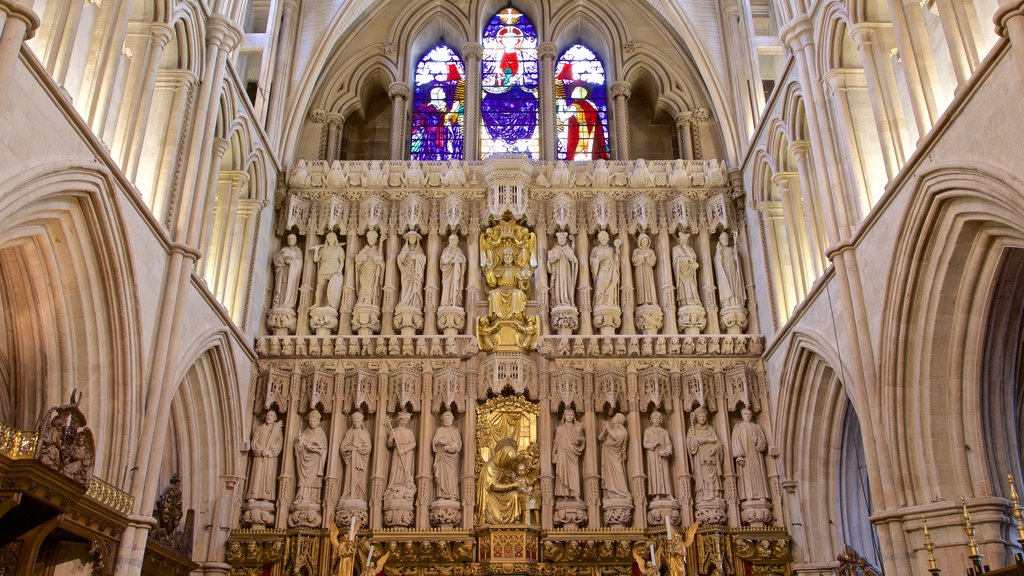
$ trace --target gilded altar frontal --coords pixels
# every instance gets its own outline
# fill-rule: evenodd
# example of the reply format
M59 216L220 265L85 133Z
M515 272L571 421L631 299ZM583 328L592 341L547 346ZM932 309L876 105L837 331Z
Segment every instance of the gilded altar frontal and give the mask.
M1024 0L0 0L0 576L942 576L1024 576L1024 153Z

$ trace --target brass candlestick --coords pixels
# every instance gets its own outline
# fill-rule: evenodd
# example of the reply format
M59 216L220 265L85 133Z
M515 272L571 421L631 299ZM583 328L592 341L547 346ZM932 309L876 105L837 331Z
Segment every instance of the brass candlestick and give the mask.
M1014 480L1012 475L1007 475L1008 481L1010 487L1011 501L1012 503L1011 512L1015 522L1015 526L1018 536L1017 541L1024 549L1024 510L1020 507L1019 498L1015 486Z
M928 571L934 576L938 576L941 574L941 570L937 566L936 559L934 553L934 546L925 520L925 516L922 514L921 519L924 537L924 546L927 553L929 566Z
M961 495L961 500L964 522L964 529L968 539L969 554L968 556L971 560L976 574L981 574L983 570L982 565L982 555L979 550L975 538L975 530L971 522L969 513L966 506L965 498Z

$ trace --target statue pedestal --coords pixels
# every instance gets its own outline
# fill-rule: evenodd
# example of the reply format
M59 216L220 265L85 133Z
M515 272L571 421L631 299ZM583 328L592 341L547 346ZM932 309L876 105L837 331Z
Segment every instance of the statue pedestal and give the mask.
M352 328L359 336L369 336L380 332L381 328L381 311L380 306L364 304L358 304L353 308L352 323Z
M431 503L429 515L431 526L435 528L450 529L457 529L461 523L462 517L462 507L459 501L447 499L438 499Z
M663 312L660 306L652 304L646 304L640 306L637 311L637 325L640 329L642 334L647 334L649 335L658 334L663 324Z
M385 498L383 502L384 520L384 525L389 528L398 527L403 527L407 528L412 526L414 519L414 507L412 498L399 498L391 499Z
M604 520L607 528L622 529L628 527L632 519L633 498L617 498L609 497L602 500L602 507L604 514Z
M267 321L268 326L272 329L275 336L287 336L295 331L297 320L297 315L294 309L288 308L278 307L270 310Z
M568 306L556 306L551 311L550 317L552 329L557 330L558 334L562 336L568 336L573 334L579 327L579 312L576 308Z
M699 305L685 305L677 308L677 316L678 324L683 334L690 335L698 335L703 331L706 326L706 313L703 307Z
M337 309L327 306L312 308L310 311L310 328L315 330L317 336L329 336L338 328L339 322L339 315Z
M747 327L748 323L748 317L747 308L740 306L731 305L723 307L720 311L721 326L725 327L727 334L742 334Z
M579 529L580 525L586 523L587 517L586 504L581 500L560 499L556 501L554 513L554 522L556 526L567 529Z
M273 528L275 506L274 502L250 499L244 506L243 522L248 528L260 530L269 527Z
M772 509L771 502L766 499L752 499L742 501L740 505L740 515L742 521L752 527L763 527L769 524L772 519Z
M422 330L424 323L424 319L422 311L415 308L401 306L396 309L393 323L394 329L400 332L404 336L415 336L417 331Z
M614 335L616 330L621 324L621 308L617 306L611 306L605 305L596 307L593 309L593 326L599 330L601 335Z
M455 336L460 334L465 326L465 320L466 314L462 307L448 306L443 306L438 308L438 326L446 336Z
M485 574L528 574L533 572L533 565L539 561L539 529L522 525L484 525L477 529L479 563L488 565Z
M319 528L322 521L319 504L313 502L303 501L294 503L290 507L290 514L288 518L288 527L300 527Z
M659 498L650 502L647 516L648 526L664 526L666 516L672 525L678 525L680 521L679 505L674 498Z
M350 526L353 517L355 518L357 526L365 526L368 522L368 507L366 501L355 499L343 499L338 501L335 511L335 524L338 526Z
M726 504L724 499L718 498L713 500L698 502L696 505L696 515L699 520L705 524L714 525L723 525L727 523Z
M535 348L540 329L539 316L528 317L523 320L504 319L488 316L486 317L478 318L477 335L479 348L487 353L498 352L528 352Z

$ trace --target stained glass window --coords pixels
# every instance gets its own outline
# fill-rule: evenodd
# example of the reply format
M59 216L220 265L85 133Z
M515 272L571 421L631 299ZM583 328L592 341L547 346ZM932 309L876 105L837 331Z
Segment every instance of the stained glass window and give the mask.
M537 56L538 36L535 28L521 12L509 6L501 10L488 22L483 34L481 122L480 150L482 159L497 154L524 154L536 160L540 155L539 120L539 74Z
M559 160L576 161L587 161L610 158L609 145L607 135L607 103L604 67L595 54L582 44L575 44L565 51L556 64L556 76L555 91L557 110L557 155Z
M438 45L425 54L416 66L411 136L410 158L414 160L439 161L454 159L463 160L465 92L465 74L462 59L447 45Z

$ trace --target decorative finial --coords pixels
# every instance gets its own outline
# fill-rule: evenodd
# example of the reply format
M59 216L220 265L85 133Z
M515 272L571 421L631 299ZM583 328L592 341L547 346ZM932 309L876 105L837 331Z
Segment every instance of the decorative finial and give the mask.
M926 522L926 518L922 513L921 517L921 521L924 537L924 546L927 553L929 566L928 571L934 576L938 576L942 572L937 566L936 560L934 554L934 547Z
M1017 541L1024 547L1024 511L1020 506L1018 494L1015 488L1015 483L1012 475L1007 474L1007 477L1010 488L1011 501L1012 503L1011 512L1014 519L1017 533Z
M975 538L975 530L971 522L969 513L966 504L965 498L962 495L960 499L962 508L962 513L964 521L964 530L968 539L969 557L972 561L975 574L981 574L983 570L982 561L982 555L979 551Z

